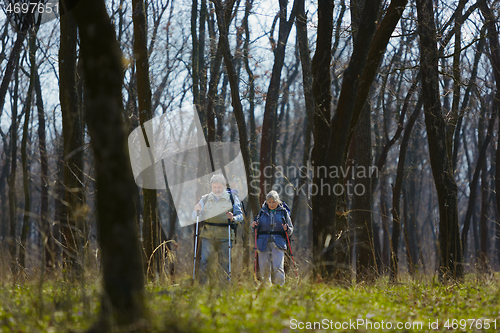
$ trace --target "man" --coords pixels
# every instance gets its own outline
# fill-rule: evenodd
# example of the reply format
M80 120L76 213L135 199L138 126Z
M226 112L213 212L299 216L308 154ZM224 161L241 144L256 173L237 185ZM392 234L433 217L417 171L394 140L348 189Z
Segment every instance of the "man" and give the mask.
M219 266L223 268L225 278L229 278L229 243L228 220L232 223L241 223L243 220L243 215L241 209L241 204L237 196L229 193L226 188L226 178L221 174L214 174L210 181L212 192L203 196L197 205L195 205L192 216L195 221L197 215L200 215L199 220L204 221L203 226L199 231L201 239L200 282L205 283L208 276L212 278L216 276L216 262L218 257ZM231 242L234 243L235 237L235 232L231 228Z

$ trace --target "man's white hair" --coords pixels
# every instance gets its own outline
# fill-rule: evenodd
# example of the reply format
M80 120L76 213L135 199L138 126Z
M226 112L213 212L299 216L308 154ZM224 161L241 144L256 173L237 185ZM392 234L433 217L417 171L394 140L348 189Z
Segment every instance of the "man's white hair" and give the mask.
M215 174L211 177L210 182L210 184L216 183L223 184L224 186L226 185L226 181L225 177L221 174Z

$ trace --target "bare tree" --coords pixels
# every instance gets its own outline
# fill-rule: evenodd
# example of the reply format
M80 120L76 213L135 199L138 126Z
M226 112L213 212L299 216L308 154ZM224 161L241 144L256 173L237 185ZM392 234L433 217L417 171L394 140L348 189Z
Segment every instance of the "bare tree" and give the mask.
M262 130L262 136L260 154L260 168L261 172L260 181L260 195L259 202L263 202L274 181L273 176L269 177L266 171L269 166L275 165L276 141L277 108L280 91L281 72L284 64L286 44L296 15L296 1L287 20L287 4L288 0L279 0L279 12L275 19L279 17L279 24L278 41L274 42L273 35L275 22L271 31L271 39L274 56L274 62L268 89L266 96L266 100ZM270 175L274 175L273 171Z
M433 13L433 3L429 0L417 0L418 28L420 39L420 59L422 78L422 92L431 166L438 195L440 218L439 226L440 268L442 279L460 279L463 275L463 258L460 239L458 221L457 192L457 186L455 182L446 143L446 123L442 113L439 92L438 63L438 55L435 24Z
M77 87L77 57L76 53L77 41L77 25L73 15L73 11L67 11L61 18L60 31L59 72L61 89L59 91L63 126L62 130L63 140L65 201L68 205L65 207L66 215L64 221L61 225L64 263L68 273L73 277L81 276L83 272L83 254L85 227L85 216L83 186L83 124ZM65 6L69 6L69 2L64 2Z
M140 0L132 0L133 12L132 16L134 24L134 53L136 57L137 89L137 94L139 109L139 120L147 146L148 148L150 143L143 124L154 117L151 103L151 87L149 79L149 56L147 46L147 26L144 1ZM153 256L155 250L160 243L161 227L157 206L157 191L154 189L143 189L143 244L146 256L145 261L146 269L148 277L152 278L158 270L159 259L158 252Z
M23 136L21 144L21 153L23 172L23 185L25 201L23 222L21 232L21 240L19 252L19 264L21 268L26 269L26 264L25 260L26 256L26 246L29 229L31 203L30 202L30 193L29 168L27 146L29 135L29 122L31 111L32 96L33 94L35 78L35 69L34 65L35 59L36 36L33 31L29 31L29 55L31 67L30 76L30 82L24 109L25 116L23 128Z
M17 222L16 211L17 207L16 190L17 155L17 144L18 138L17 127L18 103L19 81L19 60L16 63L16 68L14 72L15 78L15 82L12 99L13 99L12 107L11 138L11 146L12 144L11 153L11 173L8 181L9 189L8 198L9 196L9 210L10 226L9 239L10 266L12 274L16 274L18 270L17 261L17 247L16 234Z
M115 32L107 13L103 0L90 0L80 4L74 12L80 33L80 50L83 63L85 85L87 90L85 108L86 120L95 156L95 166L97 185L98 239L102 255L103 285L101 320L94 328L94 332L103 332L111 330L109 324L116 323L119 327L139 330L145 317L144 290L144 280L139 240L135 223L135 213L133 195L135 185L126 147L126 135L123 118L122 92L123 74L121 63L122 56L116 38Z

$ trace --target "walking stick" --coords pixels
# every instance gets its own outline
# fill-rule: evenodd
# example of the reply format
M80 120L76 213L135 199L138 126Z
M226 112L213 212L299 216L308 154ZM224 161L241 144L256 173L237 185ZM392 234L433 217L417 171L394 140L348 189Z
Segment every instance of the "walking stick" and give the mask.
M193 281L195 278L196 262L197 254L198 236L199 218L199 214L197 211L197 218L195 232L195 241L194 256L193 273Z
M229 267L228 265L229 271L229 281L231 281L231 249L232 245L231 240L231 221L232 220L228 219L228 234L229 252Z
M254 235L255 240L254 249L255 254L254 267L254 277L257 281L257 263L258 259L257 246L257 227L254 227ZM254 219L254 221L257 221L257 216L255 216Z
M286 230L285 231L286 237L287 239L288 247L290 251L290 256L291 254L292 261L294 265L296 276L298 278L297 268L296 263L295 263L293 254L289 239L288 233L288 229Z

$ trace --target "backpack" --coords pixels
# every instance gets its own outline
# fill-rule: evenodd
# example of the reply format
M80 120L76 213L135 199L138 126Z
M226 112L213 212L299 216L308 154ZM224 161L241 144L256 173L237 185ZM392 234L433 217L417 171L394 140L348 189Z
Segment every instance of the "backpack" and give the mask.
M231 190L229 187L225 189L229 194L231 203L234 210L235 199L234 201L233 193L239 200L241 205L242 211L243 214L246 215L246 213L243 202L242 201L239 197L238 194L238 190ZM237 236L237 230L238 224L235 223L230 225L231 229L233 229L235 233L235 242L236 244ZM203 197L203 204L205 205L208 200L208 195L207 195Z
M282 200L280 205L285 209L289 217L291 216L291 210L288 205L287 205L285 201ZM259 219L261 214L262 214L262 210L261 210L258 215L254 217L256 222ZM265 206L266 202L264 202L262 206L262 209Z

